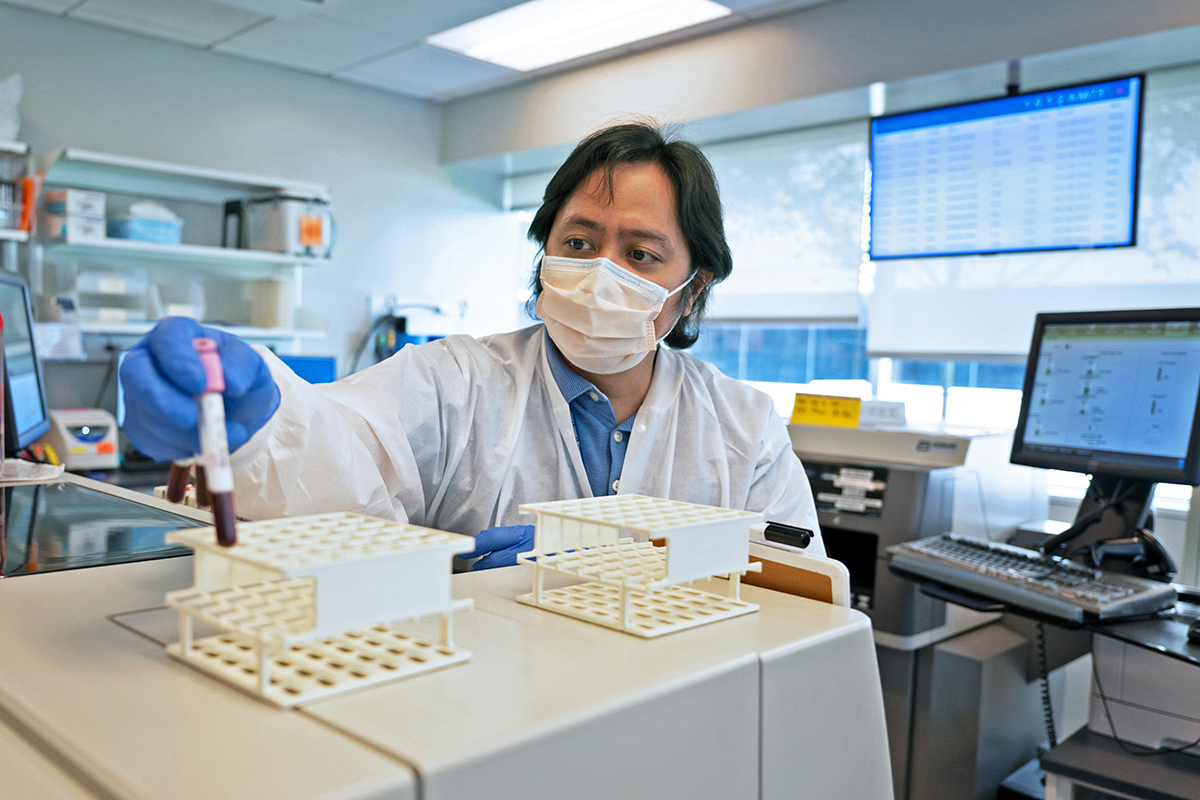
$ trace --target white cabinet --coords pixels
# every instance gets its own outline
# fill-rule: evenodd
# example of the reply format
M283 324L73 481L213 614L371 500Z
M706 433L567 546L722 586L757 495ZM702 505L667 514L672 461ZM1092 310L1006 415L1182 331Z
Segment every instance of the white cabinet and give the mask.
M281 285L291 292L293 310L300 305L304 271L329 259L221 246L226 202L274 196L296 196L329 202L329 188L314 184L153 161L68 148L55 153L44 162L44 191L65 187L105 192L109 219L131 202L153 199L183 219L183 244L161 244L110 237L78 242L40 234L31 241L28 270L31 287L40 300L41 317L53 318L62 305L55 300L63 297L75 304L83 333L136 336L150 329L158 317L179 313L192 315L246 338L279 342L323 337L325 332L314 326L305 327L292 313L266 323L254 318L254 293L266 280L277 292Z

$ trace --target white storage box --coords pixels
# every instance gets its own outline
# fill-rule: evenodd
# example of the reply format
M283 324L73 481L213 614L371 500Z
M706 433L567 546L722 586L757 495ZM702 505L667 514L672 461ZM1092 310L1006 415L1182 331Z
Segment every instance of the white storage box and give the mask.
M46 236L64 239L69 243L79 243L103 240L106 238L106 222L102 219L64 215L43 215L41 221L41 233Z
M47 214L54 216L83 217L103 221L106 215L106 195L101 192L67 188L46 190L43 196L43 207Z

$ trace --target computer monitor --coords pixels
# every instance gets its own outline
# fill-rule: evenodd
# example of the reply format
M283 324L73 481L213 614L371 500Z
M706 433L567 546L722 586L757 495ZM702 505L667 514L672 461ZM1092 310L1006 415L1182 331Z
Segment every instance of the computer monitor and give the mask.
M1010 461L1017 464L1091 474L1091 483L1068 537L1043 545L1049 553L1084 532L1089 540L1119 538L1145 525L1156 482L1200 485L1200 308L1037 314L1027 364L1022 399Z
M5 378L4 405L4 444L6 455L12 455L38 439L49 429L50 423L40 361L37 356L33 339L32 318L28 285L20 276L0 271L0 314L3 318Z

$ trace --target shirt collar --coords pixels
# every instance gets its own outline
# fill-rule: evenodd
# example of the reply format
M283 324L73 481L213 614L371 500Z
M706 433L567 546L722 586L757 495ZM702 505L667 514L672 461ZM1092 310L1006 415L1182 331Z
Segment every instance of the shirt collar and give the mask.
M601 396L605 396L594 385L573 371L565 361L547 332L545 338L548 363L553 376L564 398L570 403L590 391L594 391Z

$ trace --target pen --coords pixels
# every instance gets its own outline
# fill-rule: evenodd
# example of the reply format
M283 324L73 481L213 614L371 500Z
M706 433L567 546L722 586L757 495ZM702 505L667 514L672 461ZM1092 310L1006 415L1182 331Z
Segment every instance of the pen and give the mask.
M215 341L204 336L193 339L193 345L199 355L205 370L207 382L204 392L197 396L201 452L199 464L203 464L204 480L212 507L218 544L227 548L236 544L236 521L233 502L233 481L225 425L223 393L225 388L223 372Z

